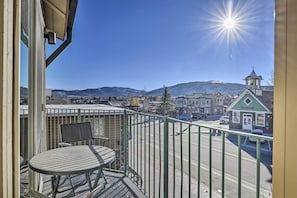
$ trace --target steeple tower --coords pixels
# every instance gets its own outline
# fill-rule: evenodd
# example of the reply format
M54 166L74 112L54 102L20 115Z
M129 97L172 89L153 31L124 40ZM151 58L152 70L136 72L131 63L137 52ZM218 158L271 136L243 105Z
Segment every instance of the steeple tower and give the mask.
M263 80L261 75L258 76L255 72L254 69L254 67L251 68L253 68L251 73L244 79L246 82L246 87L252 91L257 95L262 95L261 82L261 80Z

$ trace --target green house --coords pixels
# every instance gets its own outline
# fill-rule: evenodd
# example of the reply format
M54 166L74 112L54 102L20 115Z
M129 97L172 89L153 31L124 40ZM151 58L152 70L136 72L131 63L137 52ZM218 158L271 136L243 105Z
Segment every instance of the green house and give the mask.
M272 133L273 127L273 91L266 91L262 90L260 84L263 77L256 75L255 71L253 70L250 75L245 78L247 87L242 93L239 97L237 97L227 109L230 115L230 119L229 126L230 129L240 129L249 131L253 129L262 129L266 133Z

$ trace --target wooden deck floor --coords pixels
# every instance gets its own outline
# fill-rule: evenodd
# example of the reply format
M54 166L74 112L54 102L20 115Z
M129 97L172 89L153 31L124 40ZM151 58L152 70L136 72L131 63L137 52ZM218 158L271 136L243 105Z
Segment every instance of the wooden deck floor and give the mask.
M102 197L106 198L121 197L145 197L145 196L130 179L126 177L122 174L110 172L108 171L104 171L107 181L104 188L98 193L93 193L96 195L93 197ZM84 183L86 184L81 185L75 189L75 196L72 195L70 190L66 191L62 193L58 193L56 197L59 198L66 197L70 197L81 198L86 197L89 193L89 188L88 183ZM21 197L31 197L27 195L28 189L28 170L23 170L21 174ZM43 181L42 193L48 197L52 196L51 192L52 190L51 185L51 181L50 176L43 175ZM74 185L85 182L85 176L77 176L71 179L71 180ZM69 179L62 178L66 180L59 188L61 191L66 188L70 187ZM103 185L104 183L103 177L99 179L99 185ZM95 175L93 174L91 178L93 182L95 179Z

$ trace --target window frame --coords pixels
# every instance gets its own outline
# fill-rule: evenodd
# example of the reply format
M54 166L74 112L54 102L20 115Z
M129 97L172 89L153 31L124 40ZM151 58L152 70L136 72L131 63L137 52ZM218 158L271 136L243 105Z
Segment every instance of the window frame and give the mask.
M240 115L241 115L240 111L232 111L232 123L240 123ZM235 116L237 118L235 121ZM238 114L238 115L235 114L239 113Z
M256 117L255 122L256 120L256 126L266 127L265 126L265 113L256 113ZM260 124L259 123L259 116L263 116L263 121L262 122L264 123Z

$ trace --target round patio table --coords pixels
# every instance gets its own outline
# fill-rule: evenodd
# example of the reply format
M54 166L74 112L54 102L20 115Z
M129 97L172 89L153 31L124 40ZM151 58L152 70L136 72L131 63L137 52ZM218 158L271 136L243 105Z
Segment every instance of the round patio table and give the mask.
M53 191L52 196L55 197L57 193L60 179L61 176L68 176L72 175L85 174L89 184L90 191L96 187L101 174L98 173L93 186L91 183L90 175L93 171L98 170L102 173L102 169L113 162L115 158L115 152L111 149L106 147L93 145L81 145L79 146L75 146L63 147L46 151L38 154L33 157L29 162L29 166L33 171L44 174L52 175L52 183Z

